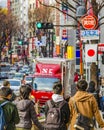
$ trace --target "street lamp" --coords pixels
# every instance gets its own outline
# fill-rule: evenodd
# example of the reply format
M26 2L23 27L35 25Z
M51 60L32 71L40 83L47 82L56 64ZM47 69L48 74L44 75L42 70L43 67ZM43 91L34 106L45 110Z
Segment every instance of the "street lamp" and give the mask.
M79 36L80 40L79 38L80 42L80 74L82 77L83 73L83 62L82 49L82 43L80 35L81 27L80 18L86 14L85 2L82 0L80 2L81 5L77 7L76 16L78 20L78 26L79 32Z

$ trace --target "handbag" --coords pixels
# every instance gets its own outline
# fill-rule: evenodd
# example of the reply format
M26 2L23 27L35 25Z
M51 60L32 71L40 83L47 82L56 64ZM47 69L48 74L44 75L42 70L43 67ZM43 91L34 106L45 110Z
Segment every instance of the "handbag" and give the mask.
M79 113L77 106L77 105L74 100L74 106L77 113L76 121L74 127L76 130L91 130L94 126L94 124L93 119L90 118L81 114L82 113Z

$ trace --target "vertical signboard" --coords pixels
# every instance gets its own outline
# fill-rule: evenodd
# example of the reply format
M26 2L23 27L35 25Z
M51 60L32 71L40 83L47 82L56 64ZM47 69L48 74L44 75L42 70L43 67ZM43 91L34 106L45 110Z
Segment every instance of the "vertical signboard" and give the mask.
M67 58L69 59L73 59L74 57L74 47L72 46L68 46L67 49Z

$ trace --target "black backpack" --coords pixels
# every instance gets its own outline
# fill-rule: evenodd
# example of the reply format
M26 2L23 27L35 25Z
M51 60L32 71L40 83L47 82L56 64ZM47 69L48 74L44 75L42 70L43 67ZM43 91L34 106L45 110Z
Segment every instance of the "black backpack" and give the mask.
M56 130L62 127L64 123L62 118L62 114L61 109L64 105L66 102L65 100L64 102L64 100L57 105L54 104L53 106L53 102L52 104L50 99L47 103L49 108L49 110L48 110L45 124L45 128L50 129L55 129Z

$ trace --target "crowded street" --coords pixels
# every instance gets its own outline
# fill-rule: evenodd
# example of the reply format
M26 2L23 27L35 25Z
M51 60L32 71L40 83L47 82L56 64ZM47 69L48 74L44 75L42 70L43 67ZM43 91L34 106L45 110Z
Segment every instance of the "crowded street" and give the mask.
M104 42L104 0L0 0L0 118L0 130L70 130L104 130Z

